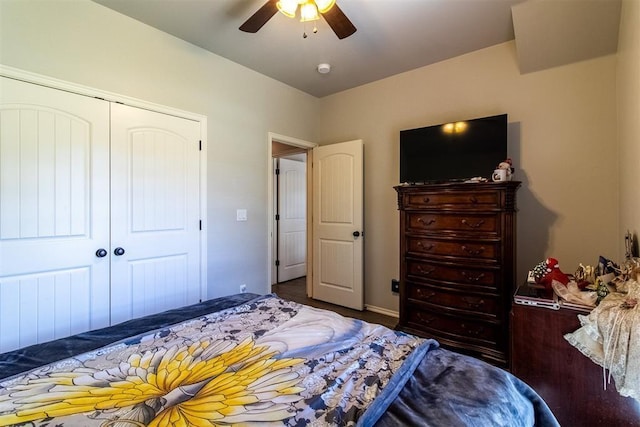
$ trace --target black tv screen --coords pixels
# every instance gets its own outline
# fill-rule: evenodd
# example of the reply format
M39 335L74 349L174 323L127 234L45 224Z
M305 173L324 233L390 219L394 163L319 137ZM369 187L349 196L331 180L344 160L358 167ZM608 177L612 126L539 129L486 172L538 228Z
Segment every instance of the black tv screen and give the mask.
M400 135L400 183L421 183L455 181L465 180L476 177L490 178L494 169L507 158L507 114L455 122L408 130L401 130Z

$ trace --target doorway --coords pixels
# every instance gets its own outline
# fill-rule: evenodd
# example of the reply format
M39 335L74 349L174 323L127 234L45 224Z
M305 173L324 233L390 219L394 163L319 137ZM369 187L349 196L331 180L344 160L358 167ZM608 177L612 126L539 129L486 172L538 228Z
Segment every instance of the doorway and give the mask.
M272 170L273 156L273 148L280 144L304 149L307 155L306 236L306 292L308 297L319 299L335 304L362 310L364 306L363 249L364 228L363 217L363 140L350 141L319 147L315 144L304 141L269 133L267 150L268 156L268 170ZM267 284L269 291L273 283L275 260L275 242L274 207L275 203L274 174L268 173L268 280Z
M304 203L306 213L302 228L302 237L305 247L303 252L304 256L303 278L295 279L306 284L306 296L312 297L311 248L312 235L311 226L311 176L312 150L317 144L302 140L273 133L269 133L267 142L268 164L268 238L268 288L267 292L271 292L271 286L279 281L278 267L283 266L283 260L278 258L279 253L278 246L278 225L276 219L278 212L278 184L273 165L281 158L303 160L305 164L305 188ZM281 266L275 265L278 260ZM291 264L299 264L297 261Z
M275 152L276 147L274 142L274 160L273 164L274 184L274 244L274 268L275 275L272 279L272 283L281 283L306 276L306 241L307 193L306 185L307 155L303 148L301 153L281 155Z

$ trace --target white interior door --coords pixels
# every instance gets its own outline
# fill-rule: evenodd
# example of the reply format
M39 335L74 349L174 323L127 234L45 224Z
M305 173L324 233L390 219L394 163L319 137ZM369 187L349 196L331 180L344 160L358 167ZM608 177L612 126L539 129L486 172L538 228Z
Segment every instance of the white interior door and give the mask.
M198 302L200 298L199 150L200 124L194 121L118 104L112 104L111 159L112 167L111 186L112 254L111 305L112 323Z
M50 340L109 325L109 256L96 257L97 249L109 249L109 199L103 196L109 193L109 104L104 101L6 78L0 76L0 352Z
M363 308L363 141L357 140L343 143L321 146L314 149L313 162L313 298L360 310Z
M279 159L278 192L278 211L279 215L278 230L278 282L283 282L305 276L306 270L306 163L302 161L292 160L285 158Z

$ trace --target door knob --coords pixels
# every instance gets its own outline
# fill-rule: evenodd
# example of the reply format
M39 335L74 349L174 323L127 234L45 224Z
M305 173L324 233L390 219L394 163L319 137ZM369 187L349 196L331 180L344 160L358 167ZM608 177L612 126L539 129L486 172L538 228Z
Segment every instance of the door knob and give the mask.
M95 254L96 254L96 256L100 258L104 257L109 253L103 248L101 248L97 250Z
M125 252L125 251L122 247L118 247L114 250L114 254L117 256L120 256L124 254Z
M356 236L356 238L360 236L360 232L359 231L355 231L352 233L355 238Z

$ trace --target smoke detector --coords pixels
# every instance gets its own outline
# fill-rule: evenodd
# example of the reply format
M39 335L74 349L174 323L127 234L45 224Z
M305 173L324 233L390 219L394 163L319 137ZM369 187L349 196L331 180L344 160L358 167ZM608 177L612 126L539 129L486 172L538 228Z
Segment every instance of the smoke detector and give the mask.
M326 74L330 72L331 68L330 64L326 63L322 63L317 66L317 71L321 74Z

